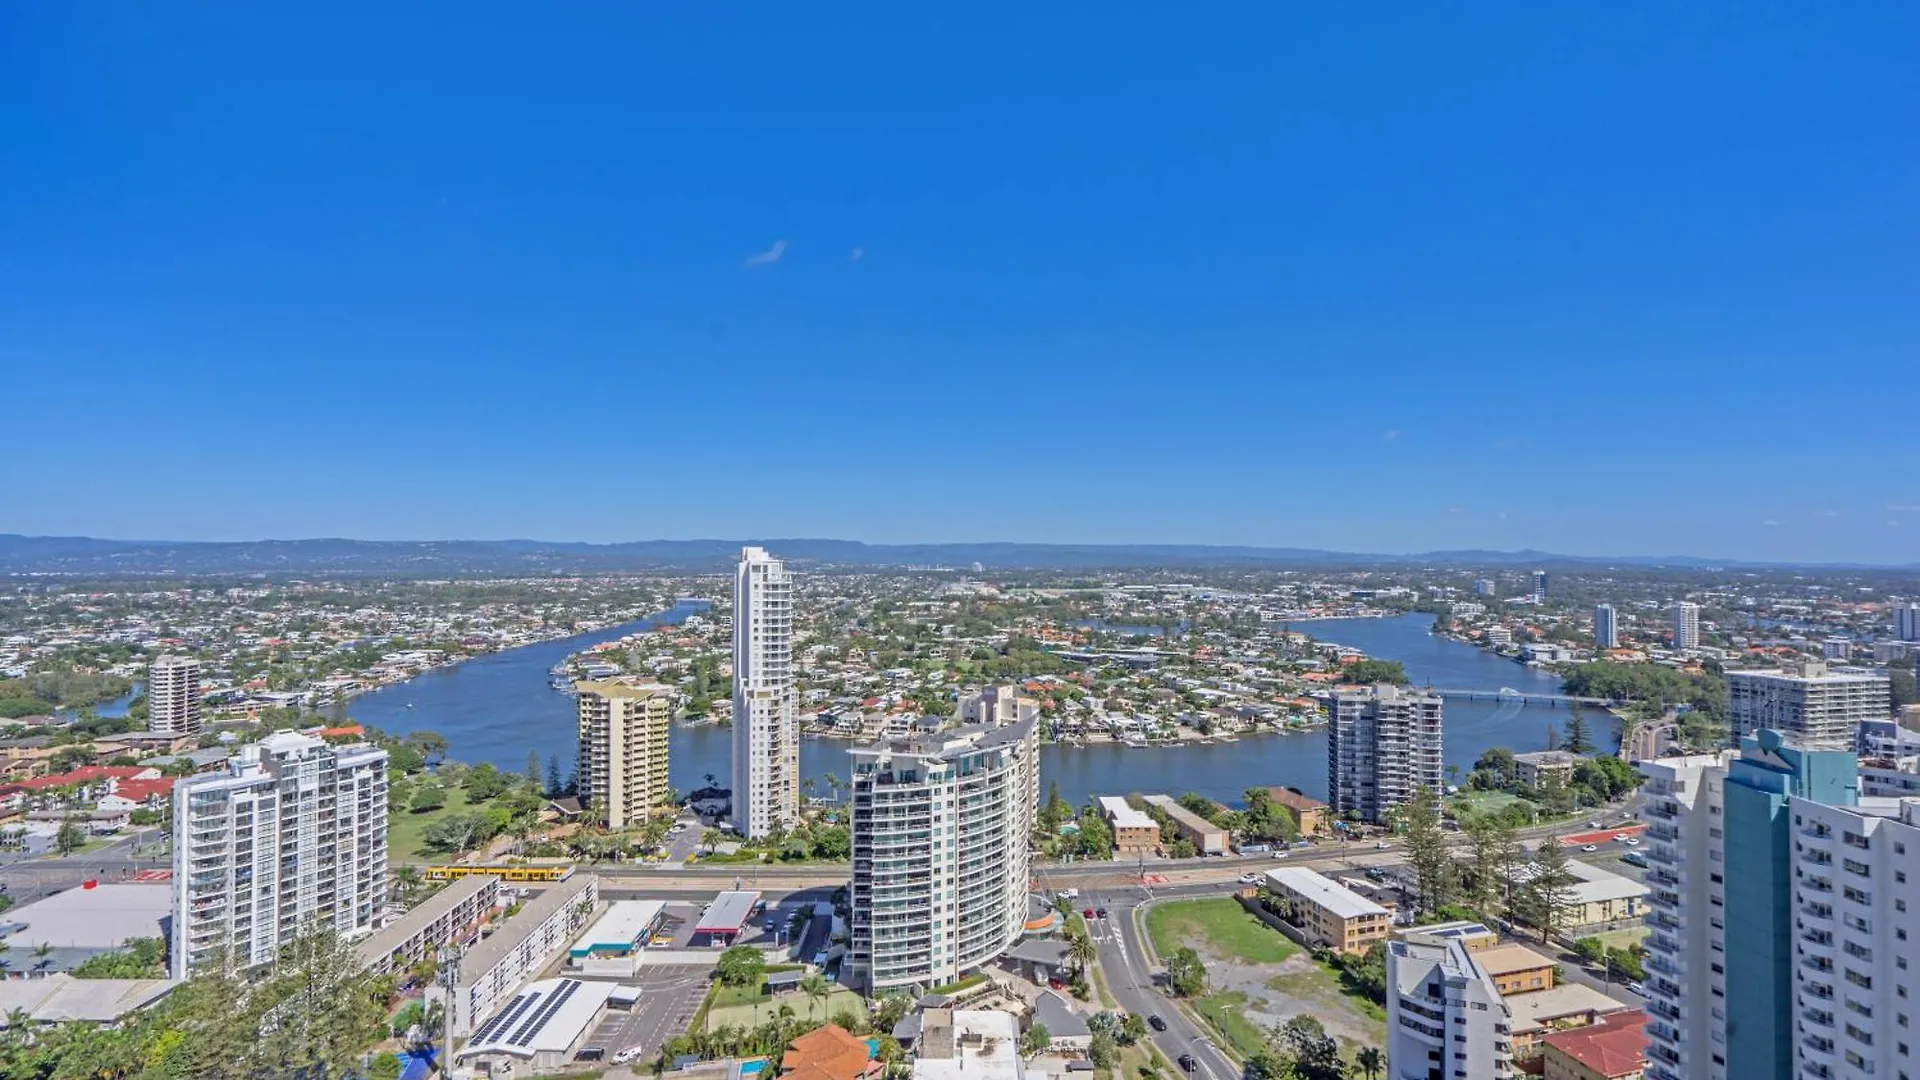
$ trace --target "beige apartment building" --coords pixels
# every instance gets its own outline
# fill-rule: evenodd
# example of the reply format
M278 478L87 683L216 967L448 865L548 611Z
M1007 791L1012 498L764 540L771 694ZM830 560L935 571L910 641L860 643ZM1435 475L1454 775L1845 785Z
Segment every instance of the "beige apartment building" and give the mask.
M1316 944L1340 953L1364 953L1374 942L1387 940L1392 930L1391 914L1387 909L1312 870L1302 867L1286 867L1267 871L1268 888L1291 908L1289 920L1307 934Z
M625 828L643 822L655 808L668 802L670 790L668 773L669 731L674 705L673 690L662 684L608 680L576 682L579 725L579 797L583 805L597 806L600 818L609 829Z

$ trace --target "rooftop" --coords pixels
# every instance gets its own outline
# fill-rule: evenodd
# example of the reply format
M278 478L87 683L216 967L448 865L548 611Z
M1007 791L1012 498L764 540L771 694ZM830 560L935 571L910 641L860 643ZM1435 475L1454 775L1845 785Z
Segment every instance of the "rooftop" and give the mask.
M529 984L475 1032L468 1044L456 1056L456 1060L489 1053L506 1053L527 1058L542 1052L563 1052L577 1042L602 1009L616 985L610 982L590 982L567 978L543 980Z
M632 947L651 931L665 907L664 901L635 899L614 902L594 924L574 942L571 952L572 956L584 956L596 950L624 951Z
M24 949L31 949L43 944L53 947L104 950L118 948L132 937L168 937L165 924L171 920L172 890L166 883L109 883L90 888L77 887L7 911L5 921L23 926L5 937L5 944L17 954Z
M1610 1078L1638 1076L1645 1063L1644 1053L1646 1013L1638 1009L1614 1014L1591 1026L1547 1034L1543 1040L1545 1046L1567 1056L1599 1076Z
M1191 829L1200 832L1226 832L1222 828L1188 809L1170 796L1162 794L1146 795L1145 800L1151 805L1165 812L1169 817Z
M1034 1022L1043 1025L1053 1038L1080 1038L1089 1036L1091 1032L1086 1016L1075 1008L1068 1000L1056 992L1050 990L1041 993L1035 1003Z
M868 1043L836 1024L829 1024L795 1038L779 1063L782 1074L797 1080L854 1080L866 1073L873 1061L872 1052Z
M1022 1072L1018 1056L1019 1022L1012 1014L998 1011L933 1009L923 1016L923 1033L917 1045L912 1074L915 1080L1021 1080Z
M762 898L759 891L736 891L728 890L720 893L701 916L696 926L696 933L735 933L747 924L754 907Z
M499 878L489 875L473 875L456 880L396 920L354 945L355 954L363 966L384 963L416 934L491 887L497 887Z
M1133 808L1124 798L1116 796L1101 796L1098 800L1101 807L1113 820L1114 828L1140 828L1157 829L1157 824L1151 816L1142 811Z
M461 957L460 966L462 985L471 985L487 974L554 913L577 901L581 894L598 883L592 875L576 873L564 881L553 884L525 903L518 915L498 922L491 934L469 948Z
M1294 789L1285 787L1269 787L1265 789L1273 802L1298 812L1302 811L1327 810L1327 804L1304 794Z
M70 1021L111 1022L130 1012L150 1005L172 990L178 984L164 979L76 979L63 972L41 978L0 980L0 1027L5 1027L5 1019L17 1009L25 1012L32 1021L39 1023L56 1023Z
M1522 945L1513 944L1497 946L1475 953L1477 962L1491 975L1498 976L1553 966L1556 961Z
M1283 867L1266 871L1271 882L1287 889L1343 919L1355 918L1372 915L1383 916L1389 915L1387 909L1310 869L1303 867Z
M1525 1034L1545 1029L1551 1021L1590 1013L1607 1015L1629 1009L1628 1005L1607 996L1599 991L1578 983L1564 983L1550 989L1504 996L1503 1000L1511 1016L1512 1033Z

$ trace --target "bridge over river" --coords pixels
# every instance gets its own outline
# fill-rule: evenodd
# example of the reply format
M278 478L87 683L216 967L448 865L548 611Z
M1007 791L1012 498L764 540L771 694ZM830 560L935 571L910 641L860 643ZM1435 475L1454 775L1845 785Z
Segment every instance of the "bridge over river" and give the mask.
M1564 695L1521 691L1508 687L1489 690L1467 689L1429 688L1434 692L1445 698L1492 702L1547 705L1551 707L1570 706L1583 706L1606 707L1616 703L1606 698Z

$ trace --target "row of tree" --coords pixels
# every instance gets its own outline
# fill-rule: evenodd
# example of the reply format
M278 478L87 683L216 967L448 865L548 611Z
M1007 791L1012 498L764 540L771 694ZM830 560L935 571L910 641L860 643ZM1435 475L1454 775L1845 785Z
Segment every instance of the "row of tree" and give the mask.
M330 930L315 927L288 944L269 974L247 975L216 970L188 979L153 1008L136 1014L115 1028L76 1021L48 1028L15 1021L0 1033L0 1075L13 1080L175 1080L250 1080L266 1076L324 1080L359 1076L366 1049L387 1034L386 1011L392 980L363 971L351 948Z

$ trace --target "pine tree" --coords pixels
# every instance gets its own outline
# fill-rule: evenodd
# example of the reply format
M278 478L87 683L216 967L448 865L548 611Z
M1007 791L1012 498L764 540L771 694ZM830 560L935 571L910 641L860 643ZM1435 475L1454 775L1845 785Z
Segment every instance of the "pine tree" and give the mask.
M1446 837L1440 826L1441 815L1438 794L1424 786L1415 790L1413 796L1402 808L1401 817L1409 864L1414 871L1420 906L1429 913L1445 905L1456 882L1457 872L1447 848Z
M527 782L535 791L540 790L542 779L539 759L536 751L529 751L526 762L524 775Z
M545 794L551 798L559 798L563 793L563 785L560 761L557 755L551 755L548 761L546 777L546 787Z
M1564 749L1575 754L1591 754L1595 749L1589 738L1583 714L1576 709L1570 713L1566 728Z

